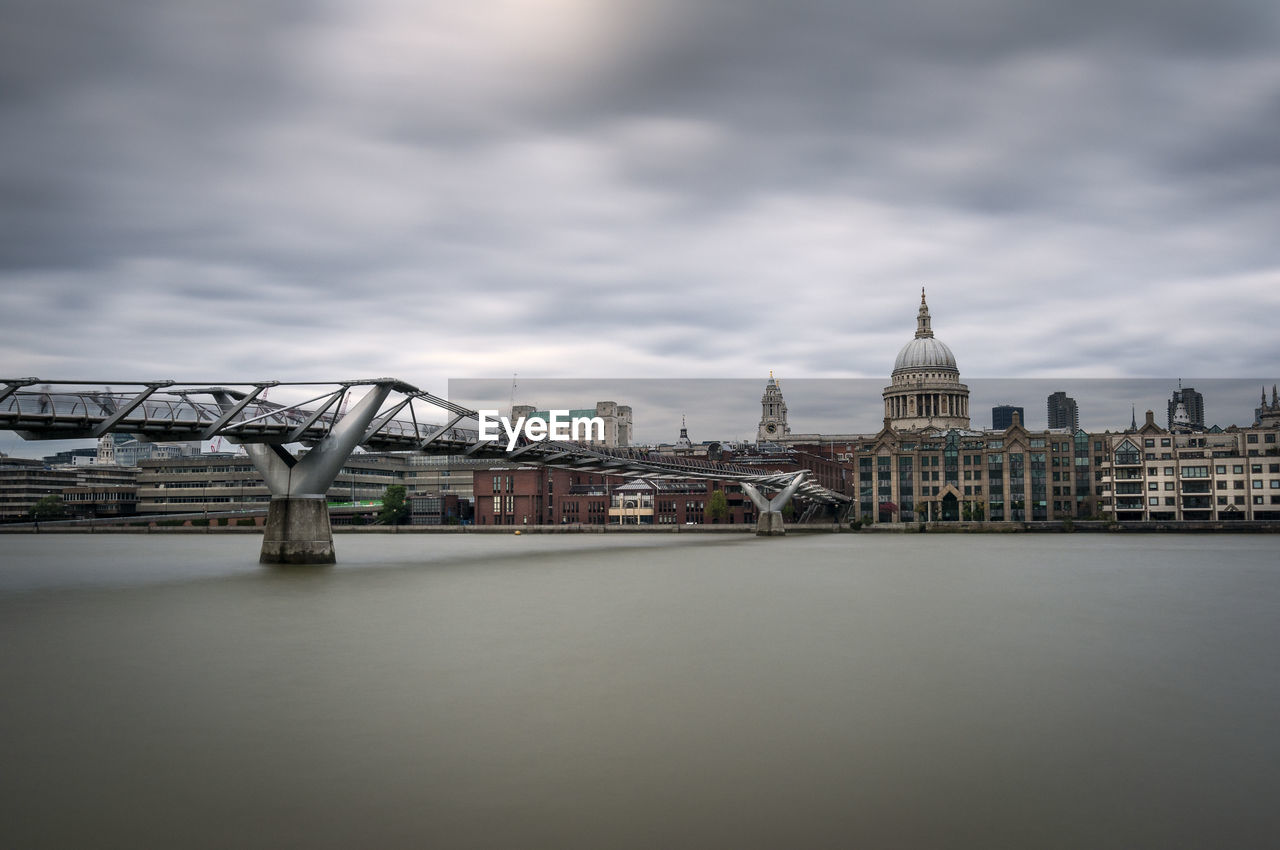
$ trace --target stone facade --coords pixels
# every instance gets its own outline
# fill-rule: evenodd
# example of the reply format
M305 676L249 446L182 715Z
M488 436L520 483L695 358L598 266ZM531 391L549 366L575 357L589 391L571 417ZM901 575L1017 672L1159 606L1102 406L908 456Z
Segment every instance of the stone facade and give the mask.
M1093 517L1099 505L1092 483L1091 438L1085 432L1029 431L1016 422L1004 431L897 432L888 422L880 433L853 445L849 460L857 467L857 514L869 522L917 522L954 520L1021 521Z

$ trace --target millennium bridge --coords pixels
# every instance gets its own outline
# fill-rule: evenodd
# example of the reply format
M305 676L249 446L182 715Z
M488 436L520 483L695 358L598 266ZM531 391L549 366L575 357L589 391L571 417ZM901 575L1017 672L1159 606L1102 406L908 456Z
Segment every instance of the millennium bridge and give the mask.
M153 442L203 441L220 438L242 445L271 492L260 560L271 564L323 564L336 562L325 494L355 448L384 452L406 452L488 458L632 478L721 480L739 483L758 509L757 534L768 536L784 533L781 511L793 496L836 507L850 505L850 498L811 481L808 472L763 472L751 466L651 453L635 449L612 449L561 441L534 441L523 437L509 450L504 440L481 440L477 413L393 377L319 382L180 383L175 381L96 382L25 378L0 380L0 430L11 430L27 440L98 438L108 433L128 433ZM268 394L306 398L299 402L267 401ZM448 417L444 424L430 424L426 418ZM302 445L307 451L294 453L289 445Z

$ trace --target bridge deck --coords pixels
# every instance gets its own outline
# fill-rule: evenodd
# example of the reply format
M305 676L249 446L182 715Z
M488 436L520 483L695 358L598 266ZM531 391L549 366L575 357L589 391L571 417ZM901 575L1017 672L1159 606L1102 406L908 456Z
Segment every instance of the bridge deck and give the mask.
M568 442L520 442L509 452L502 441L480 441L478 428L459 427L466 420L475 421L479 414L395 379L343 381L326 384L284 384L277 381L218 385L160 381L129 385L132 391L118 392L107 386L27 378L4 380L0 396L0 429L14 431L28 440L96 438L110 432L134 434L147 440L173 442L207 440L217 437L243 443L318 445L341 418L354 387L390 386L399 396L386 402L359 444L369 450L458 455L641 478L693 478L741 481L782 488L794 477L796 472L763 472L752 466L654 454L640 449L609 449ZM321 386L319 394L295 405L268 401L262 396L275 387L299 388ZM850 498L806 479L798 491L804 498L830 504L850 502ZM421 403L452 414L450 424L439 425L418 421L417 407Z

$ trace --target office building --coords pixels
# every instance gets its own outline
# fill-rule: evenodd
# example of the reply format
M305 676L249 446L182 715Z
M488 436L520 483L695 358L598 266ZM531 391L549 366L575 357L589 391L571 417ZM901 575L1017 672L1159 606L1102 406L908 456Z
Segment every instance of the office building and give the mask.
M1078 407L1075 400L1061 390L1050 395L1047 400L1047 426L1051 429L1065 429L1073 433L1079 429L1079 422Z
M1191 387L1183 388L1179 383L1179 388L1173 392L1168 402L1168 411L1166 427L1172 429L1175 423L1189 430L1201 431L1205 430L1205 416L1203 395ZM1185 417L1178 416L1178 408L1180 404L1185 409Z
M992 407L992 429L997 430L1003 430L1008 428L1013 424L1015 412L1020 423L1026 425L1025 409L1020 406L1014 406L1005 404Z

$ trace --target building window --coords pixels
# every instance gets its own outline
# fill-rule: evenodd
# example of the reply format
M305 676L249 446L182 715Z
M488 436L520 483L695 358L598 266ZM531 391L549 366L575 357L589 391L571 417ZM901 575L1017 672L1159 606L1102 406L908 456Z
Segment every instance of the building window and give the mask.
M1159 506L1160 501L1158 497L1149 497L1149 505L1154 506Z
M1131 443L1125 441L1115 450L1114 457L1116 465L1136 465L1140 459L1140 454L1136 447Z
M1252 444L1258 443L1258 434L1247 434L1246 439L1247 443Z

